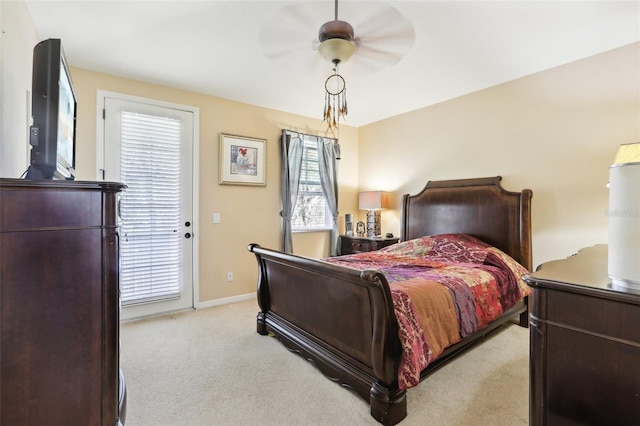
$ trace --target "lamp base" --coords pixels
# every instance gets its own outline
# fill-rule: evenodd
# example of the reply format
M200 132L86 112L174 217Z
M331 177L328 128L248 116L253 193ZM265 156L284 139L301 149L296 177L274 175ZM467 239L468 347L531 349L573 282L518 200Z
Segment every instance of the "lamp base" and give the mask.
M381 212L378 210L367 210L367 237L373 237L381 235Z
M611 277L611 288L615 290L621 291L632 292L630 293L640 294L640 283L630 280L620 279Z
M640 163L629 163L611 166L609 172L609 198L608 223L608 274L612 281L612 288L617 290L640 293L640 267L639 263L640 255Z

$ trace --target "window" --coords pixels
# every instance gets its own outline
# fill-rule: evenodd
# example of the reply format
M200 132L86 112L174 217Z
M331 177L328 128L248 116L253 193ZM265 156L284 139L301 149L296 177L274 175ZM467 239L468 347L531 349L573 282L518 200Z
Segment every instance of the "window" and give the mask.
M303 151L301 171L298 195L292 218L292 230L297 231L320 230L327 230L332 228L331 214L328 209L325 197L323 193L320 179L317 138L314 136L304 135L300 135L303 139Z

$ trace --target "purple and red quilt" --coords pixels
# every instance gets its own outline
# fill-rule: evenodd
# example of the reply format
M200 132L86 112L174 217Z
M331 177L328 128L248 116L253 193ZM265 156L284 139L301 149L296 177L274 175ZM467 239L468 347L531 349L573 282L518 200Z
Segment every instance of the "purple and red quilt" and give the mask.
M507 254L471 236L462 234L445 234L425 237L399 243L376 251L329 258L325 261L358 269L376 269L383 273L389 282L403 350L403 355L398 377L400 389L406 389L417 385L420 380L420 372L441 354L444 349L487 325L530 293L530 289L520 278L528 271Z

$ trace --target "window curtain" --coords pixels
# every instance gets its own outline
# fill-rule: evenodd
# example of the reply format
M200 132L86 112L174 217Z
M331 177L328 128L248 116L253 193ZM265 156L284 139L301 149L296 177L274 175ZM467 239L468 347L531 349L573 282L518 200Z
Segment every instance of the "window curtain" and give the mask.
M292 219L298 197L304 150L304 138L310 136L287 130L282 130L280 143L281 151L281 197L282 209L280 213L283 221L282 230L282 250L287 253L293 253L292 232ZM337 142L332 139L312 136L317 141L320 180L323 194L332 218L332 226L330 234L330 255L334 257L337 253L338 237L338 195L337 162L340 158L340 148Z
M318 138L319 168L321 184L322 190L329 210L332 216L332 226L330 234L330 256L337 256L338 234L338 228L337 224L338 212L338 193L337 170L337 161L340 157L339 145L329 138Z
M292 232L292 228L291 223L298 194L304 148L302 135L284 130L282 130L281 141L281 197L282 209L280 213L283 220L282 245L282 250L287 253L293 253Z

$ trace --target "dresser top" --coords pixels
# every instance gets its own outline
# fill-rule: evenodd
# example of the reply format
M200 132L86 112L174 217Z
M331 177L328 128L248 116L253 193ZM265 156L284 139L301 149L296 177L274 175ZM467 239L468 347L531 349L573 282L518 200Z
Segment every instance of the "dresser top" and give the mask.
M350 236L344 235L340 235L341 238L343 238L355 240L378 241L398 241L400 237L385 237L381 236L367 237L360 237L356 235Z
M533 288L552 288L572 292L618 299L632 300L640 304L640 294L618 289L611 288L611 280L608 275L608 247L605 243L582 249L576 254L564 259L546 262L539 266L537 271L523 276L524 281Z
M88 190L101 190L111 192L118 192L127 187L124 184L115 182L93 181L78 181L56 180L34 180L22 179L0 178L0 190L14 190L37 189L55 189Z

